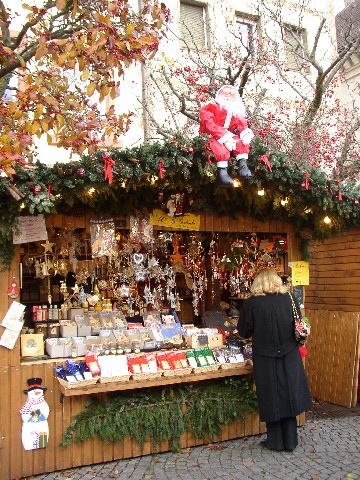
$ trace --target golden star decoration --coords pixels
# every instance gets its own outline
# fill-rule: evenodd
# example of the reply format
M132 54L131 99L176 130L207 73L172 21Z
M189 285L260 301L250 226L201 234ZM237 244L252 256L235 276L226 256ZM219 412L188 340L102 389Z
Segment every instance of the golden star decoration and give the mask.
M45 244L41 244L42 248L43 246L45 250L45 254L47 252L52 253L52 248L54 245L54 243L51 243L47 240Z

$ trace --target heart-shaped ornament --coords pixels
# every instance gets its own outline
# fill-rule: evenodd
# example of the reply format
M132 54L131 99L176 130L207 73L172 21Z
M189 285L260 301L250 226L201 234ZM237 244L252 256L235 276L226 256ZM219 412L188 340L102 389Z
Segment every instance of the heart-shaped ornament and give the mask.
M144 261L144 255L139 253L135 253L133 256L133 259L135 263L139 265L140 264Z

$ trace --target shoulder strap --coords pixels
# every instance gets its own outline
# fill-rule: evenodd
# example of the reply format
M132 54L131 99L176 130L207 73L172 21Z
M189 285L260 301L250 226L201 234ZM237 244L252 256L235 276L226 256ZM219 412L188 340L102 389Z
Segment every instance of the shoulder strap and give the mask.
M297 311L296 307L292 294L289 292L288 291L291 300L292 306L293 316L294 320L299 317L298 311Z

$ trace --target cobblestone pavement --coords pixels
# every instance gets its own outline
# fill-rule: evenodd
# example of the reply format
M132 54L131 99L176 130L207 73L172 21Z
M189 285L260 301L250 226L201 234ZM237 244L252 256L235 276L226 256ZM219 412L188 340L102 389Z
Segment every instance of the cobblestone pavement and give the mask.
M298 429L299 445L293 452L275 452L264 449L259 444L266 435L260 435L186 449L178 453L170 452L82 467L26 478L34 480L90 480L95 478L105 480L113 479L130 480L220 480L244 479L255 480L262 479L283 480L360 480L360 404L358 409L346 409L348 416L342 416L342 407L333 409L315 408L308 414L306 424Z

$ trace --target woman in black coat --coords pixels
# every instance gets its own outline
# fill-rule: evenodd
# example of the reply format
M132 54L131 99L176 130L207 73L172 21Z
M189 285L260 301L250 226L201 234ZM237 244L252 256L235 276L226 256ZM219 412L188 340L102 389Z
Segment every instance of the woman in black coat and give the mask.
M238 332L244 338L252 338L254 376L258 401L260 420L266 422L267 430L267 439L261 443L264 447L274 450L283 451L291 451L298 445L296 416L305 411L311 406L311 397L303 364L294 333L294 327L291 298L287 288L274 270L268 269L263 269L256 275L251 288L252 296L245 301L239 317ZM300 315L300 309L296 303Z

